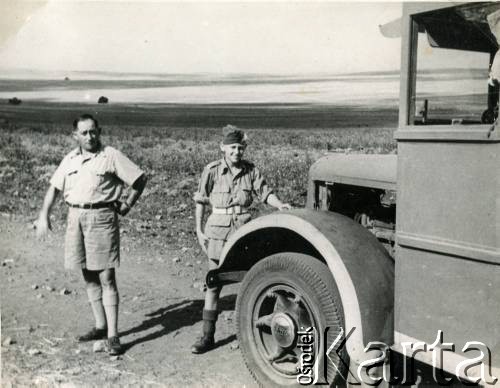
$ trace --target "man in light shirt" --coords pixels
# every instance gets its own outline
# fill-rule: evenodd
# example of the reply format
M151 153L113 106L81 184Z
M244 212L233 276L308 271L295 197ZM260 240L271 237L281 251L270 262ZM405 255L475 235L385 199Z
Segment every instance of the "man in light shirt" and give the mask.
M145 173L119 151L111 147L102 145L100 140L101 130L96 119L87 113L77 118L73 123L73 135L78 147L66 155L50 180L50 185L45 197L42 209L36 223L37 234L39 238L45 235L51 229L50 212L59 192L63 192L64 199L69 208L65 244L65 268L81 270L86 284L87 293L95 320L95 326L89 332L78 337L78 341L89 341L107 338L111 356L119 354L123 351L118 335L118 310L119 298L116 281L115 270L120 264L118 214L124 216L128 213L140 196L146 184ZM131 188L126 202L119 201L125 183Z

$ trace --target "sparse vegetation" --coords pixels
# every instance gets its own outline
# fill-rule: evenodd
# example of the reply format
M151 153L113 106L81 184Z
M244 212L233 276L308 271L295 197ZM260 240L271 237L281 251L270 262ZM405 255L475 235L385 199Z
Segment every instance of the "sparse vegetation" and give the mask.
M192 243L194 205L192 197L202 170L205 165L219 157L220 128L180 127L133 125L108 125L103 121L103 142L121 150L144 169L149 177L149 183L143 196L126 222L137 223L154 233L167 228L166 238L176 243ZM299 207L304 205L308 170L311 164L327 151L347 152L385 153L393 152L395 147L391 128L344 128L330 129L245 129L251 139L245 157L260 167L270 184L281 198ZM74 145L68 123L14 124L3 122L0 126L0 182L2 189L0 196L0 212L23 214L34 219L42 203L49 179L64 156ZM61 200L54 210L54 215L62 221L66 210ZM255 203L251 210L255 214L271 211L268 207Z

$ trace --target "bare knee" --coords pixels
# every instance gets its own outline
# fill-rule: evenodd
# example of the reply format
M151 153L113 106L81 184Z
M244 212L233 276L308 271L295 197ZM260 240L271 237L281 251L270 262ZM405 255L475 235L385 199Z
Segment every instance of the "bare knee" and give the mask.
M119 297L116 282L115 272L114 269L108 269L100 272L100 278L102 286L103 292L103 306L117 306L119 303Z
M204 309L211 310L217 310L219 297L222 287L213 287L215 288L210 288L206 290L205 298Z
M107 269L100 272L99 275L100 282L103 288L111 289L115 289L117 288L115 272L113 268L109 269Z
M102 289L99 277L99 273L96 271L90 271L86 269L83 269L82 272L86 285L86 289L88 297L88 300L92 303L100 302L102 299Z

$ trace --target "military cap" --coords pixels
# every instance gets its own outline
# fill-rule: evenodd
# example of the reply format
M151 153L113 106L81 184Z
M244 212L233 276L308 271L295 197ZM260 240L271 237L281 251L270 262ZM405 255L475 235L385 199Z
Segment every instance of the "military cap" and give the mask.
M223 144L233 144L237 143L242 144L246 144L247 138L246 134L241 130L235 126L231 125L227 125L222 129L223 137Z

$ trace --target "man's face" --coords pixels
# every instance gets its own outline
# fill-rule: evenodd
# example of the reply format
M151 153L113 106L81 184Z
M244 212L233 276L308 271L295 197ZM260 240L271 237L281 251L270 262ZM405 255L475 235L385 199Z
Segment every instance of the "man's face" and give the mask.
M221 145L221 149L224 153L224 155L227 161L233 164L238 164L241 160L243 156L244 152L246 148L246 145L238 143L233 143L235 144L223 144Z
M94 122L91 120L78 121L76 130L73 132L73 136L83 150L90 152L95 152L99 148L100 142L100 129L96 128Z

